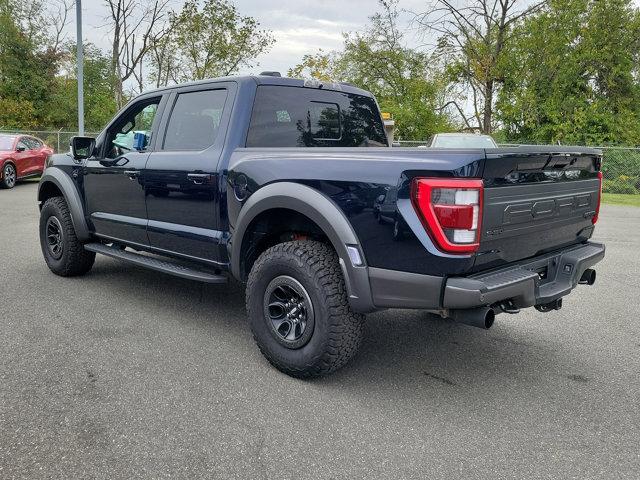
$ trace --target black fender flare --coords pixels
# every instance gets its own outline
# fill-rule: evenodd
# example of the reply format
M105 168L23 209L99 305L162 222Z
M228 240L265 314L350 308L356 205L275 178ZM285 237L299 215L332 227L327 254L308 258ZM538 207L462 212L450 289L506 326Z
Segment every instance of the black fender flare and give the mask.
M44 186L48 183L52 183L61 191L69 209L73 225L77 236L80 241L86 241L90 240L91 236L84 214L83 203L77 188L72 179L63 171L59 168L55 167L47 167L41 177L38 189L38 201L42 201L42 191Z
M324 194L308 186L296 183L283 181L270 184L261 188L248 199L241 209L231 235L228 245L231 262L231 271L235 278L243 280L240 268L242 244L246 230L258 215L270 209L283 208L296 211L306 216L322 229L337 252L344 277L350 304L355 311L363 313L370 312L376 309L373 303L367 265L353 266L346 248L348 244L359 248L364 263L363 249L349 221L334 201Z

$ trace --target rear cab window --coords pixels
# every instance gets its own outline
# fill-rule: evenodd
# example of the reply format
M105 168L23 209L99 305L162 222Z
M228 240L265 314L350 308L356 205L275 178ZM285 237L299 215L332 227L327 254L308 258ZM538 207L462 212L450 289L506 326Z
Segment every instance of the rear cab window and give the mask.
M297 87L270 85L260 85L257 91L245 147L388 147L387 139L377 105L372 97L344 92Z

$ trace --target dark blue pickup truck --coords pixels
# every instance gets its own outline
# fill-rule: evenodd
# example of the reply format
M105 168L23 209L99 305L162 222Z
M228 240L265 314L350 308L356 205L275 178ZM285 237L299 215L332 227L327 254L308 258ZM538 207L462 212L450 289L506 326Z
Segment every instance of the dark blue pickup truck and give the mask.
M489 328L498 312L514 313L532 305L542 312L561 308L562 298L580 283L593 284L596 273L591 267L604 257L604 246L590 241L598 216L601 186L601 152L583 147L531 147L479 149L389 148L378 107L370 93L345 84L326 84L267 75L254 77L222 78L175 86L146 93L131 101L97 138L74 137L69 154L50 157L39 187L41 249L52 272L64 276L85 275L92 267L96 253L185 278L219 284L232 277L246 284L246 302L250 326L260 350L274 366L292 376L307 377L333 372L354 356L361 341L365 313L384 308L422 309L482 328Z

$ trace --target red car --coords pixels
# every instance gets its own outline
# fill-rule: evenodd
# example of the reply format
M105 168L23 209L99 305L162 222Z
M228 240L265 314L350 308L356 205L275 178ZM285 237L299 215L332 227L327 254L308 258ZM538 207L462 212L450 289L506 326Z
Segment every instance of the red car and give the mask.
M18 180L24 179L30 177L40 176L44 170L46 160L49 155L53 154L53 150L49 147L41 140L32 136L18 135L0 135L0 188L13 188Z

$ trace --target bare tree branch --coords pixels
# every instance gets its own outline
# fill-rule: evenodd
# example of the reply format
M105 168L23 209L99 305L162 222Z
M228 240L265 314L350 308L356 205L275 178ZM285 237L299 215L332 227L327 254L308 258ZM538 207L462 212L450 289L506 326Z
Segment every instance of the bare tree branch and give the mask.
M66 27L71 23L71 19L69 18L69 14L73 8L75 2L71 0L59 0L58 3L56 12L51 16L51 25L53 29L53 37L50 49L55 54L59 53L60 48L67 38L65 31Z
M143 90L146 82L144 76L144 60L150 52L153 45L158 43L166 34L169 28L168 15L169 0L154 0L144 7L138 0L104 0L109 8L110 15L108 23L112 37L112 59L111 66L113 78L113 91L118 107L122 106L124 102L123 83L133 76L138 91Z
M500 70L500 63L517 23L544 8L548 1L543 0L527 6L525 0L468 0L464 2L457 0L433 0L425 12L417 13L413 12L414 20L423 30L423 35L439 35L436 50L445 50L451 53L456 61L449 66L455 81L470 89L473 99L473 111L478 124L484 133L491 133L494 122L493 111L496 95L501 85L503 76ZM458 110L463 120L468 123L462 111Z

